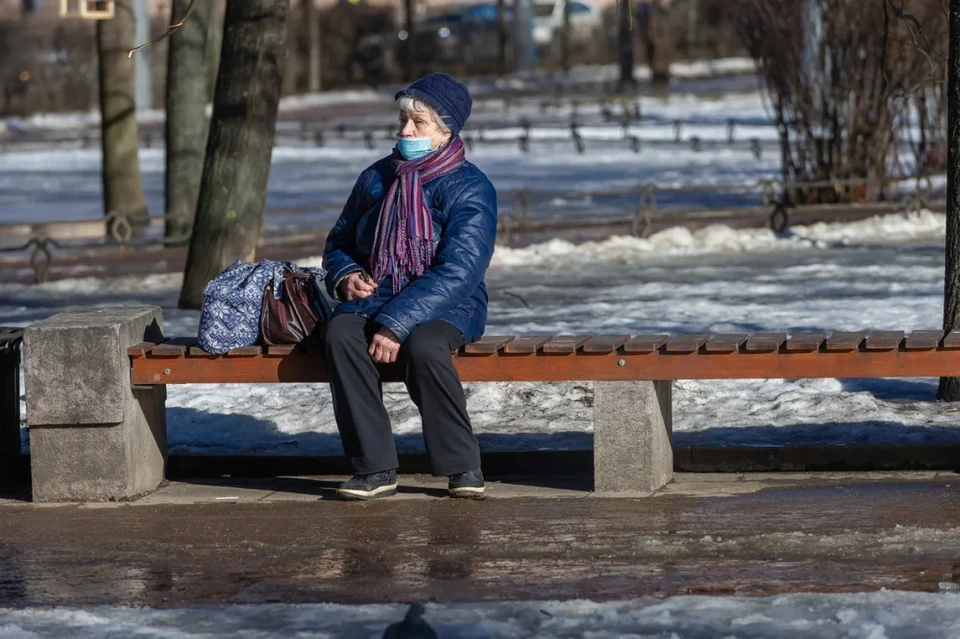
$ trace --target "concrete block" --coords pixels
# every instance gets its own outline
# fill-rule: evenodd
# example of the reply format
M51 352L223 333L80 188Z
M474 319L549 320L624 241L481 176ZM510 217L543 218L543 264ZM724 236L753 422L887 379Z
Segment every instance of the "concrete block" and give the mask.
M26 328L24 339L24 355L27 419L30 430L33 495L35 501L84 501L122 499L153 490L163 480L166 455L165 387L132 388L126 349L140 342L158 340L162 335L162 313L158 307L82 309L64 312Z
M100 308L73 310L61 313L28 327L24 335L24 366L27 389L27 416L29 425L64 425L118 423L123 421L125 394L130 389L129 362L125 353L126 348L151 338L158 339L162 334L162 314L158 307L131 307L127 308Z
M594 388L594 491L602 495L649 495L666 485L673 477L673 455L671 447L672 419L672 381L632 381L628 382L596 382Z

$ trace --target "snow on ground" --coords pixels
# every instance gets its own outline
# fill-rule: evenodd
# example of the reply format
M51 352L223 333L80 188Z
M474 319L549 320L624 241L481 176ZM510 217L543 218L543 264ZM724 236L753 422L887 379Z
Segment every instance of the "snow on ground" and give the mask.
M500 193L501 212L513 208L515 191L530 190L556 194L550 201L536 201L531 214L632 212L637 202L631 194L603 197L601 192L634 190L642 183L654 183L661 189L717 187L696 192L657 192L657 208L686 207L723 209L760 205L760 181L780 177L778 153L768 147L758 160L743 141L737 146L708 146L697 152L689 146L654 146L642 142L640 153L633 152L619 125L582 127L586 153L578 154L564 125L535 128L529 154L510 141L521 129L488 130L483 137L501 142L479 143L467 156L490 176ZM329 137L326 147L279 146L274 149L267 195L266 223L268 232L330 228L359 172L390 151L391 141L379 139L370 151L362 141ZM64 148L42 151L9 151L0 155L0 223L99 219L102 209L99 149ZM767 116L760 93L755 92L707 97L690 94L673 94L667 99L641 98L644 121L630 127L630 134L644 139L674 139L673 120L683 120L681 139L724 140L730 118L737 120L736 136L739 141L755 136L773 144L776 133ZM139 151L147 208L156 216L163 212L164 150L155 148ZM511 109L506 117L494 108L490 118L536 118L540 108L533 104ZM476 136L484 125L484 108L480 106L471 123ZM393 122L390 115L379 120L385 127ZM587 114L600 108L594 105L580 110ZM933 186L942 190L942 179Z
M428 604L424 619L443 639L572 638L611 639L615 638L676 639L683 637L725 637L729 639L779 638L786 639L887 639L948 638L960 637L960 595L953 593L923 593L885 591L863 594L792 594L758 598L685 596L662 599L599 603L584 600L469 604ZM379 639L389 625L403 618L405 606L387 605L267 604L154 609L114 607L0 609L0 636L4 639L32 639L43 636L69 636L77 639L143 637L213 638L242 636L246 639L274 637L339 637Z
M652 333L933 329L941 325L944 216L923 211L846 224L823 224L795 228L783 237L764 231L711 227L695 233L673 228L645 240L621 237L579 246L557 241L524 249L498 248L487 277L491 298L487 334ZM680 381L675 385L675 443L700 446L960 442L960 419L947 406L934 402L935 380L825 380ZM168 387L169 446L175 452L317 454L341 451L326 385L299 385L189 385ZM592 447L592 384L467 384L468 405L484 450L575 449ZM163 307L167 334L195 334L199 313L175 309L181 279L177 273L145 277L72 279L33 286L0 283L0 324L25 325L73 305L157 304ZM422 451L418 414L401 384L387 384L384 395L402 451Z
M13 117L0 118L0 135L8 132L19 133L38 130L59 131L75 130L99 126L100 120L99 109L85 112L53 113L38 113L23 118ZM315 94L308 94L289 96L280 99L280 111L293 111L313 107L344 104L351 104L389 100L389 96L369 89L332 91ZM165 118L165 109L146 109L137 113L137 119L141 124L162 123ZM212 110L211 104L206 106L206 113L208 118Z
M690 132L686 125L713 125L726 138L728 121L735 122L735 136L741 139L748 138L744 126L769 127L775 136L777 131L772 127L765 99L759 91L754 89L711 95L688 93L673 93L667 97L639 96L625 103L628 107L639 106L642 120L634 125L638 128L653 125L670 125L669 129L658 131L661 136L672 138L675 132L672 127L675 121L682 121L681 138L688 139ZM534 128L542 121L553 117L555 121L564 122L575 114L585 122L603 114L605 106L597 102L578 103L571 99L561 101L545 108L541 98L507 101L493 97L477 101L466 130L470 134L494 123L529 121ZM615 117L622 112L615 104L610 104L611 114ZM613 130L622 131L620 125L610 125Z
M749 203L759 203L758 181L778 176L776 154L767 152L759 161L748 151L724 149L696 152L688 148L650 148L634 154L626 144L588 143L586 154L577 154L571 143L534 142L528 154L511 145L479 145L468 157L488 174L501 194L500 209L509 210L513 203L507 192L525 189L555 192L558 196L573 192L633 189L643 182L656 182L659 186L728 185L751 191ZM12 152L0 155L0 223L95 219L102 216L99 150L61 149L47 152ZM360 172L389 151L390 142L384 141L374 151L358 146L314 148L279 147L274 150L268 187L266 220L268 228L329 228ZM140 150L144 190L150 212L157 214L163 210L163 151L156 148ZM743 193L708 193L663 195L657 205L742 206ZM620 208L630 212L636 202L627 197Z
M480 78L466 80L470 90L482 98L486 93L501 91L506 88L521 89L536 88L542 86L571 85L609 81L619 77L616 65L575 67L568 76L543 71L499 77L495 80ZM293 111L324 106L379 102L390 103L397 87L386 87L379 90L364 88L287 96L280 100L280 111ZM0 118L0 135L35 130L75 130L99 125L100 115L98 109L85 112L57 113L39 113L24 118L16 117ZM724 59L672 63L671 72L675 78L706 78L716 76L754 73L757 67L751 58L728 58ZM138 121L145 123L164 122L163 109L149 109L138 113ZM649 80L650 73L647 67L637 67L635 77L639 80ZM208 104L207 115L212 110Z
M530 72L520 72L502 76L466 79L470 92L481 95L506 90L541 90L547 92L557 86L573 87L577 85L607 83L619 80L619 67L615 65L585 65L573 67L569 72L537 70ZM705 78L726 75L750 75L756 73L756 62L749 58L726 58L724 59L695 61L691 62L675 62L670 65L671 76L675 78ZM652 75L648 66L637 66L634 71L634 78L640 81L649 81Z
M719 224L710 225L692 232L684 226L672 227L646 238L631 236L615 236L602 241L576 244L561 238L522 248L498 247L492 261L493 266L510 267L545 265L560 268L583 262L604 261L610 263L629 263L644 255L687 254L714 252L774 251L810 247L826 248L831 245L849 245L934 238L944 233L945 215L925 210L886 215L849 223L817 223L806 226L794 226L779 235L768 228L735 229Z
M537 130L537 138L527 154L511 142L478 144L467 156L488 174L502 195L500 207L507 211L514 205L507 192L523 189L554 192L559 196L572 192L632 189L644 181L663 187L721 185L741 190L733 193L658 194L658 207L692 206L727 207L759 204L758 181L779 176L779 153L765 152L758 161L748 148L707 147L697 153L688 146L672 147L643 146L640 153L634 153L619 127L589 127L585 154L578 154L569 139L569 128L560 125ZM267 195L267 229L329 228L359 173L376 160L390 152L390 140L377 140L375 149L369 151L361 140L342 140L332 135L324 148L280 146L274 149ZM62 148L43 151L8 151L0 155L0 222L72 220L100 218L102 209L99 149ZM641 98L644 123L631 128L631 133L646 138L673 139L673 120L688 120L681 133L682 138L718 139L726 136L726 123L732 116L739 122L737 138L774 136L759 93L755 92L707 97L678 93L666 99ZM149 210L156 215L163 213L163 149L140 149L144 190ZM525 116L536 122L540 107L532 103L509 111L511 122ZM632 211L635 204L630 197L609 203L624 211ZM476 134L485 119L480 108L471 123ZM517 137L518 131L488 132L485 137ZM384 127L393 123L392 115L379 120Z

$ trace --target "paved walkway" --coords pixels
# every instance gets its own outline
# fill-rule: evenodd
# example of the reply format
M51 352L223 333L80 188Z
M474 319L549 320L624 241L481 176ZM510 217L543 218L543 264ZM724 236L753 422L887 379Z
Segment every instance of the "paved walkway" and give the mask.
M938 590L960 580L960 478L954 473L928 473L683 475L656 497L645 499L605 499L585 495L578 480L551 480L548 487L502 481L491 486L491 498L481 502L457 502L443 498L443 484L426 477L405 477L397 499L364 504L330 500L338 478L290 478L172 483L151 495L130 503L43 505L12 499L0 500L0 606L35 605L145 604L155 606L223 602L280 602L463 601L565 598L609 599L694 593L763 594L791 591Z

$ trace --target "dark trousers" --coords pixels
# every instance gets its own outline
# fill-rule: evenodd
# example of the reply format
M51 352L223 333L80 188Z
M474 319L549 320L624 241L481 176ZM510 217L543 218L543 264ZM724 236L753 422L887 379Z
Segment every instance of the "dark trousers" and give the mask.
M450 354L465 342L459 329L446 322L435 321L416 328L401 346L397 362L410 395L420 412L425 443L434 476L447 476L480 468L479 447L469 420L463 388ZM344 450L358 475L397 469L398 461L390 421L382 399L382 383L378 369L368 353L370 339L380 326L356 314L342 314L329 321L325 333L325 356L330 375L335 415Z

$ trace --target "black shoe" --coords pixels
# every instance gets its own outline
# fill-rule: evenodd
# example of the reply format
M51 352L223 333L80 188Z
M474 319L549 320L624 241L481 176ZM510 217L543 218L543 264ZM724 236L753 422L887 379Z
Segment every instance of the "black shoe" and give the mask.
M387 497L397 494L397 482L396 469L382 472L370 474L357 474L351 479L341 485L336 492L338 498L344 500L368 500Z
M482 499L484 496L485 485L481 470L479 468L473 471L455 474L449 477L448 491L448 495L453 498L478 499Z

